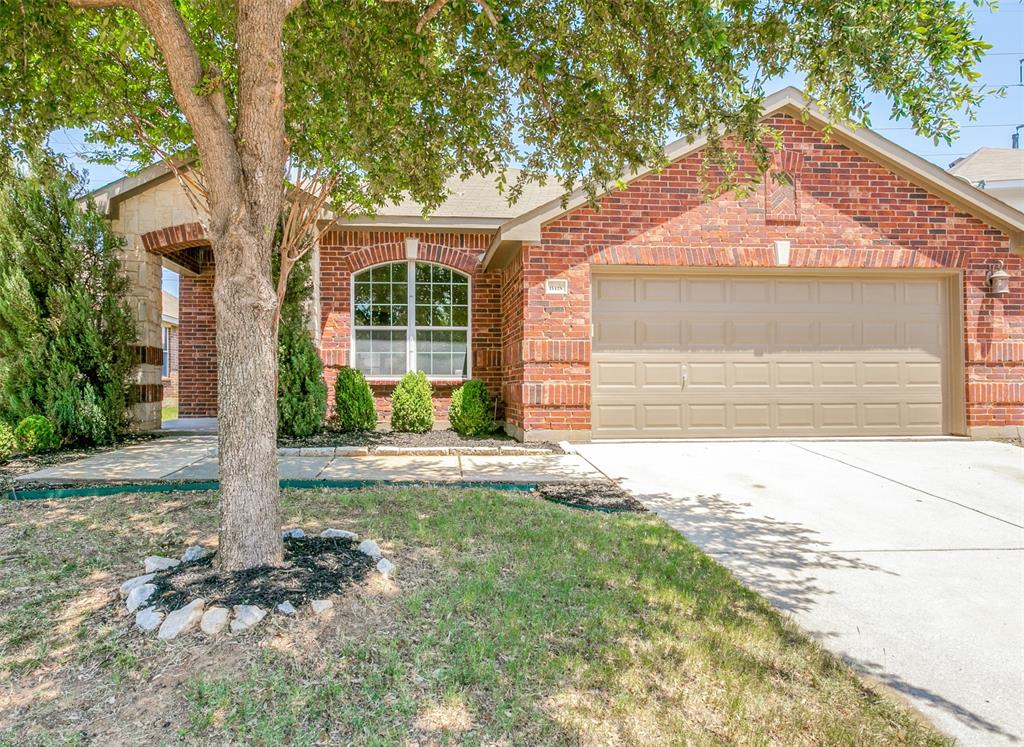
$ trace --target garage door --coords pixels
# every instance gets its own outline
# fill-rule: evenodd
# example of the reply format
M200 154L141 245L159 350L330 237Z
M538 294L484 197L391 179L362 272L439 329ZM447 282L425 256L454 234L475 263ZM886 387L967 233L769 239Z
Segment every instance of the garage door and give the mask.
M592 413L594 438L660 438L734 436L925 435L949 433L947 390L949 319L944 278L859 277L682 275L666 271L637 274L596 274L593 279Z

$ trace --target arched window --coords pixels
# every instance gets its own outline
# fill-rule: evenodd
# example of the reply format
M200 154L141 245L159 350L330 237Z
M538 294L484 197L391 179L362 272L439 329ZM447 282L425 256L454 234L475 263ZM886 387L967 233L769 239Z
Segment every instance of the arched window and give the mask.
M369 268L353 275L353 366L372 378L399 377L408 371L422 370L430 377L463 379L470 377L470 286L468 276L446 267L417 261L401 261Z

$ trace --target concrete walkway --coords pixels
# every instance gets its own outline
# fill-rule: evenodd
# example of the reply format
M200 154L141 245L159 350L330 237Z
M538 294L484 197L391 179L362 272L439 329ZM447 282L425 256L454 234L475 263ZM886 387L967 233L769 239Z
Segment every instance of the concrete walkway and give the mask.
M612 443L581 445L580 452L685 535L856 668L904 694L942 730L964 745L1019 745L1024 739L1024 449L1005 443L957 441L927 442L890 441L762 442L741 443Z
M280 478L285 479L421 482L553 482L605 480L604 476L582 457L572 454L469 456L303 456L288 454L278 457ZM215 436L183 435L162 438L37 471L17 478L20 483L45 483L60 484L78 482L92 483L110 481L215 481L219 475Z

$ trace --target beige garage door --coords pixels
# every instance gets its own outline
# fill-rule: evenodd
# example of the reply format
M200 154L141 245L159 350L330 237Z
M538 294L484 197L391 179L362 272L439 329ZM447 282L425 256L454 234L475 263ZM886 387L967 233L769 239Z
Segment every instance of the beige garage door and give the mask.
M594 340L592 366L593 437L598 438L670 438L674 437L941 434L949 432L947 408L949 317L944 278L749 275L739 276L673 274L668 270L638 274L596 274L593 279Z

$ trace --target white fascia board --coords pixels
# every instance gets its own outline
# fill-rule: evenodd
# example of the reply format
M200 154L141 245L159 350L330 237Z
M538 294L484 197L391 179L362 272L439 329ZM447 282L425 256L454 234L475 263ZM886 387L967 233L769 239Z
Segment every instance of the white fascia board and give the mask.
M460 229L474 231L496 231L502 224L502 219L498 218L472 217L433 217L426 220L420 216L378 216L374 217L359 217L335 221L336 230L353 229L416 229L424 231Z

